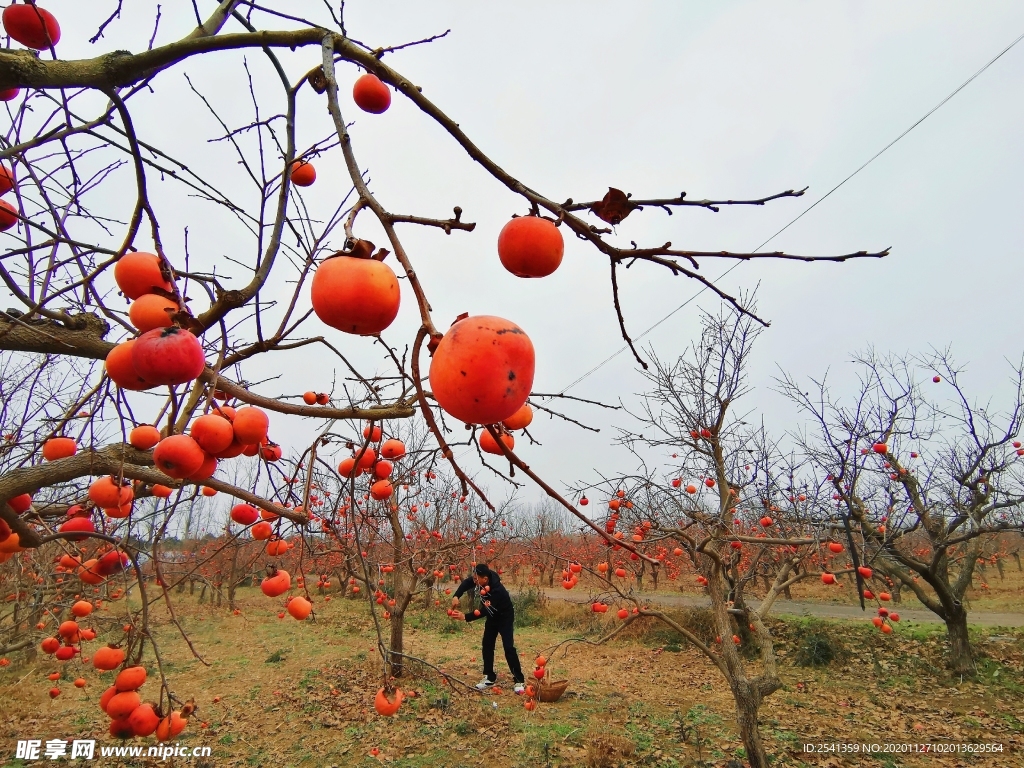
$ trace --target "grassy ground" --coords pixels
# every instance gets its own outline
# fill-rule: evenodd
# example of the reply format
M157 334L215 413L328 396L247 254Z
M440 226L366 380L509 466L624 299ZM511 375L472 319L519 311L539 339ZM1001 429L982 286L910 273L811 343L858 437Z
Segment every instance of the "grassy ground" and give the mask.
M365 604L345 600L319 601L316 623L277 618L277 602L246 590L238 617L179 595L176 615L209 668L194 658L161 607L157 609L157 636L171 687L183 700L194 696L199 709L179 741L188 746L211 745L214 757L176 763L194 766L339 766L502 766L727 765L742 758L730 696L715 668L668 630L636 624L607 646L572 644L552 655L551 671L572 681L567 695L557 704L542 704L531 714L510 690L479 696L451 690L429 669L416 669L400 686L415 694L392 719L378 717L371 704L381 678ZM887 638L862 622L845 624L792 620L773 623L785 687L764 702L761 721L766 744L777 766L1024 766L1024 632L1001 631L974 635L982 672L974 682L951 678L943 671L944 636L930 628L900 626ZM15 738L97 738L108 744L107 719L95 703L113 676L40 655L30 659L12 656L12 665L0 670L0 764L23 765L13 759ZM451 623L440 608L407 616L408 651L473 684L479 677L479 626ZM535 654L567 638L598 631L601 619L566 605L533 602L521 607L517 644L530 669ZM804 742L885 742L1001 743L1004 751L993 755L806 755ZM61 670L60 698L49 700L47 674ZM703 626L700 611L679 615L694 628ZM499 649L500 684L512 687ZM156 684L151 678L143 698L155 698ZM70 684L80 674L89 681L83 690ZM829 661L826 666L800 666L799 662ZM118 764L102 758L87 764Z

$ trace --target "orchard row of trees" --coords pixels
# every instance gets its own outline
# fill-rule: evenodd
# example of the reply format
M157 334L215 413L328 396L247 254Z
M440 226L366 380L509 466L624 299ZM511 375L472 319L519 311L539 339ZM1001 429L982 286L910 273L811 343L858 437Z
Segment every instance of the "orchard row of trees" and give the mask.
M131 627L145 627L147 607L187 590L233 610L237 587L294 574L293 588L312 605L336 595L366 600L377 624L390 679L404 675L404 618L411 606L436 607L477 561L489 562L519 587L560 585L585 610L618 614L602 643L642 616L661 621L677 630L721 670L736 699L739 726L746 744L760 748L757 719L760 702L780 686L770 629L764 621L777 601L801 580L855 584L860 603L882 632L892 632L902 592L909 591L947 624L952 670L972 675L975 661L967 634L966 594L977 569L1019 559L1024 527L1019 452L1020 370L1015 368L1010 408L976 407L960 386L961 374L945 354L916 362L862 356L859 385L846 403L829 400L825 381L806 391L785 375L778 386L811 414L801 431L774 440L749 412L732 417L747 388L744 371L757 330L749 318L726 311L705 317L703 335L688 354L669 364L655 358L636 433L624 431L620 438L639 458L673 451L656 471L626 474L575 490L577 505L604 534L596 535L561 506L509 504L497 511L462 493L457 477L435 464L436 449L428 432L399 431L405 451L390 474L393 492L383 499L373 497L376 475L339 472L309 450L293 463L298 476L282 477L275 492L283 509L309 510L304 524L241 503L225 518L222 497L205 484L171 498L146 498L146 485L137 484L131 515L107 521L94 543L75 542L71 534L16 556L8 542L0 583L10 605L0 626L4 654L28 647L54 631L46 620L46 606L72 607L71 591L93 582L95 594L123 605ZM650 600L646 586L694 584L711 598L716 642L679 624ZM86 564L112 551L111 543L131 554L136 568L93 581ZM35 500L24 515L45 527L67 517L68 510ZM388 435L369 424L361 441L347 444L356 462ZM269 610L296 613L300 602L269 603ZM123 642L141 656L142 642L131 630ZM251 464L276 471L280 462L256 456ZM123 601L137 587L142 593L142 606ZM238 525L239 507L251 512L252 521Z

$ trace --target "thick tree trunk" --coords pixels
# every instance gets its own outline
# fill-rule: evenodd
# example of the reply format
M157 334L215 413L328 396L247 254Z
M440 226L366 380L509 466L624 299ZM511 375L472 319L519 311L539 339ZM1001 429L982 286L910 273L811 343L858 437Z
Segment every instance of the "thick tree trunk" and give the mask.
M967 614L961 606L948 614L945 621L950 645L950 664L955 674L972 675L977 673L967 627Z
M393 655L391 657L391 675L397 678L402 676L404 670L403 657L394 655L404 653L404 609L400 610L397 604L395 609L391 614L391 622L390 641L389 648Z
M783 589L783 595L786 600L792 600L791 587L787 584Z
M756 691L752 689L748 682L734 684L733 691L737 715L737 724L746 753L750 768L768 768L769 764L768 757L761 740L758 725L758 714L761 701Z

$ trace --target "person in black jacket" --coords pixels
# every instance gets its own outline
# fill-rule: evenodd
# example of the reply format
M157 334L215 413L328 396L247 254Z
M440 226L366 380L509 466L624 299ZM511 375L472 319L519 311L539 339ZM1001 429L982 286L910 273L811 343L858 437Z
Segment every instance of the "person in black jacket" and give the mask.
M508 591L502 584L498 575L485 564L479 563L469 577L460 584L453 597L451 617L456 620L474 621L479 618L485 619L482 643L482 651L484 678L475 688L485 690L495 685L494 654L497 636L501 635L505 656L514 681L514 693L521 694L525 687L525 679L514 643L514 607ZM459 597L475 587L479 595L480 607L466 614L458 610Z

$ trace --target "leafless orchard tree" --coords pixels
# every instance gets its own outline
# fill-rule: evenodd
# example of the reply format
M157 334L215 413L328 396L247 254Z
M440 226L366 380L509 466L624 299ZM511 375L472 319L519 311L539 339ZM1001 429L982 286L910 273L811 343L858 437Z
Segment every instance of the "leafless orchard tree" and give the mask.
M634 605L626 621L652 616L678 631L717 667L729 685L735 702L738 728L751 766L769 765L758 728L758 713L763 700L781 687L771 632L764 621L780 594L801 579L820 576L818 550L828 533L812 516L806 493L798 487L803 468L792 462L749 415L738 410L738 401L747 393L746 364L759 328L750 317L726 307L719 314L703 316L701 337L681 358L667 363L652 355L652 367L645 373L652 389L643 395L637 431L623 433L620 439L641 457L640 448L670 451L674 468L668 476L642 463L640 474L610 478L602 485L612 508L606 528L611 534L621 522L626 530L613 533L617 548L631 542L643 554L670 545L674 555L690 558L711 600L712 620L709 637L683 626L624 587L615 572L593 572L606 589L597 599ZM769 585L757 607L747 601L746 591L769 573Z
M781 390L810 417L811 426L798 437L807 458L832 487L831 501L823 494L820 514L848 530L865 564L908 589L946 624L950 646L950 664L955 673L974 674L975 663L969 640L965 596L987 543L1007 531L1020 531L1024 517L1024 451L1018 438L1024 417L1024 370L1020 364L1012 365L1008 398L998 405L974 399L963 382L965 369L955 363L948 351L937 351L922 357L883 355L870 351L856 357L857 388L850 398L839 398L825 378L803 384L790 375L780 379Z

